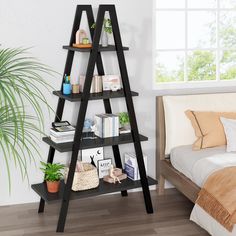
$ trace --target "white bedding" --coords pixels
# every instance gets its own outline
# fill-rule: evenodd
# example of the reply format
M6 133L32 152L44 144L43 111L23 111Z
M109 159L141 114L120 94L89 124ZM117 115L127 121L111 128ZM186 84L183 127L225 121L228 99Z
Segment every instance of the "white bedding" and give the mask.
M172 166L180 172L182 173L194 182L197 183L194 181L193 174L193 168L196 162L207 157L212 156L218 154L226 153L226 148L225 146L210 148L204 149L197 151L193 151L192 149L192 145L187 145L185 146L179 146L175 148L172 149L170 155L170 159Z
M212 217L209 214L196 204L193 209L191 214L190 219L191 220L206 230L210 235L217 236L236 236L236 229L235 225L232 232L230 232L228 231Z
M195 183L200 187L202 187L208 176L217 170L230 166L236 166L236 153L229 153L225 152L225 147L218 148L218 151L216 148L209 150L201 150L197 156L195 155L195 151L191 151L188 146L185 146L174 149L171 153L171 162L174 167L188 177ZM211 235L216 236L236 236L236 225L232 232L227 231L224 227L219 224L215 219L208 214L200 207L196 204L194 207L190 217L190 219L208 231Z

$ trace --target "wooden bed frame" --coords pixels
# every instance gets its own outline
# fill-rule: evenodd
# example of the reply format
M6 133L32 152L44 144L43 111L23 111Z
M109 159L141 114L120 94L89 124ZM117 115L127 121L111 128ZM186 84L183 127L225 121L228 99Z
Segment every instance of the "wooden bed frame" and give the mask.
M165 118L163 102L163 97L159 95L156 99L156 143L156 157L157 165L156 163L157 168L156 169L157 177L159 177L159 195L164 194L165 180L169 181L173 185L190 200L195 203L198 194L200 190L200 188L188 178L184 175L175 169L171 164L168 156L165 156Z

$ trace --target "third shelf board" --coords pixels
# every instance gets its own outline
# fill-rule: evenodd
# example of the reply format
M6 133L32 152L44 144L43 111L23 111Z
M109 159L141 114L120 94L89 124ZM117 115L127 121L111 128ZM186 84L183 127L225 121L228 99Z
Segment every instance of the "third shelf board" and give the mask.
M71 51L86 52L90 52L91 50L91 48L78 48L70 46L63 46L63 49L66 49ZM106 47L102 47L100 44L99 46L99 50L98 50L99 52L104 51L104 52L107 51L115 51L117 50L115 45L109 45ZM124 52L125 51L129 50L129 48L127 47L123 47Z
M133 141L132 135L130 134L122 134L116 137L106 138L98 138L98 137L95 139L82 139L81 145L80 149L87 149L99 147L109 146L123 144L132 143ZM49 145L54 148L58 151L61 152L65 152L72 151L73 143L74 142L62 143L56 143L51 140L50 137L44 137L43 140L45 142ZM142 135L140 135L140 141L146 141L149 139L148 138Z
M124 97L124 93L123 88L122 90L116 91L115 92L111 91L104 91L100 93L91 93L89 99L90 100L108 99L111 98L119 98ZM75 94L65 95L60 91L53 91L53 94L68 101L72 102L76 102L81 100L82 98L83 93ZM138 96L138 93L136 92L131 91L131 95L134 96Z

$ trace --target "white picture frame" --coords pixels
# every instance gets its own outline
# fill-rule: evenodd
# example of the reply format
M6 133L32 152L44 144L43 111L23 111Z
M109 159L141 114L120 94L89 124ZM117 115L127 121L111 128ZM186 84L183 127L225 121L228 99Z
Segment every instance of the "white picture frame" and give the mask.
M103 91L108 91L113 90L113 88L116 90L120 90L121 88L121 79L120 75L104 75L103 77L102 75Z
M95 148L82 150L81 154L81 158L82 162L86 163L90 163L92 164L94 163L96 167L98 166L98 162L99 160L103 160L104 158L104 152L103 147L98 147L100 148Z
M99 178L103 178L104 176L109 175L109 171L111 167L112 163L112 159L110 158L102 160L100 160L98 162L98 172Z

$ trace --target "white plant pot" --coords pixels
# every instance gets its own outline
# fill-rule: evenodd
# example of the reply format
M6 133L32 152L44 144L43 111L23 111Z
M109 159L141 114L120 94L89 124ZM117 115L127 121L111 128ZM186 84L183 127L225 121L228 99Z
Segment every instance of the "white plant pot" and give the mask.
M106 33L103 29L102 31L102 35L101 40L102 47L108 47L108 36L107 31Z
M127 123L126 125L125 123L123 127L127 130L131 129L130 124L131 123Z

